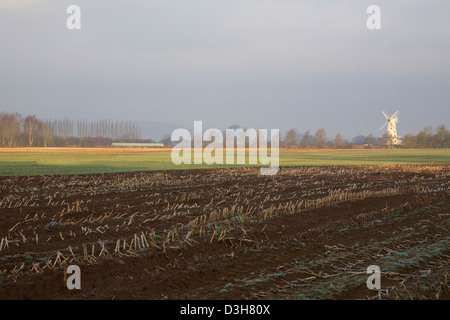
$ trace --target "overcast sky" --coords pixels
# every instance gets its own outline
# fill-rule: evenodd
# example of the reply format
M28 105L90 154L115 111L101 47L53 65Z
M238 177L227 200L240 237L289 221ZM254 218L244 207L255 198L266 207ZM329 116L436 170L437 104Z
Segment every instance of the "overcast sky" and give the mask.
M190 128L195 120L204 120L204 127L224 128L236 123L244 127L289 129L294 128L299 132L325 127L330 139L340 131L348 140L359 134L381 136L379 128L384 122L383 109L390 115L399 109L398 134L416 133L426 126L450 125L450 0L393 0L305 1L293 0L0 0L0 111L34 114L42 118L96 119L101 118L178 123ZM370 30L366 27L367 7L376 3L381 9L381 30ZM67 6L77 4L81 9L81 30L67 30Z

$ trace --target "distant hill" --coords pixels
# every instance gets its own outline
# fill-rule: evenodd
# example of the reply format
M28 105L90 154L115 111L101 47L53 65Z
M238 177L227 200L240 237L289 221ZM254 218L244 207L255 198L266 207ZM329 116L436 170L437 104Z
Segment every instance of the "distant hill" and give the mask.
M165 138L170 136L173 130L179 128L183 128L183 126L178 124L170 123L159 122L143 121L138 121L134 122L141 128L141 139L152 139L157 142L159 142Z

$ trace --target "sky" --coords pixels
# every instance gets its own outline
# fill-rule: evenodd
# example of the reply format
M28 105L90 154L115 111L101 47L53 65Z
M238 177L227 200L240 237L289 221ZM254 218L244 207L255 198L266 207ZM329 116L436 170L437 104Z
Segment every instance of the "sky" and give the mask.
M324 127L330 139L340 132L347 140L359 134L381 136L384 132L379 130L385 119L381 111L392 114L399 109L398 134L417 133L426 126L450 125L450 2L446 0L384 0L312 1L284 0L0 0L0 112L18 112L24 115L34 114L40 118L109 119L176 123L191 129L195 120L203 120L203 128L224 128L236 124L247 128L286 129L293 128L300 133ZM81 30L69 30L66 25L68 5L77 4L81 10ZM369 30L366 25L368 6L374 4L381 8L381 30Z

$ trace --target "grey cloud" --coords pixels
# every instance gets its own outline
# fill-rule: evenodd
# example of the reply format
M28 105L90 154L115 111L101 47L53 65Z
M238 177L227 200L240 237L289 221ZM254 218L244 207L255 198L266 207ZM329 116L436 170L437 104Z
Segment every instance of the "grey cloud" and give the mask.
M338 1L240 0L96 1L78 0L82 13L82 31L70 31L65 28L66 8L71 1L54 1L28 7L24 10L0 11L0 36L3 44L0 53L0 109L46 116L100 117L105 114L115 118L175 122L191 125L193 120L202 120L215 126L225 126L236 123L247 126L274 128L294 127L301 131L326 126L331 136L341 131L348 139L357 134L376 133L383 118L379 115L382 109L400 109L399 133L416 132L426 125L437 125L449 119L449 95L447 88L450 83L450 24L447 14L450 10L450 3L443 1L377 1L382 11L382 30L370 31L365 27L366 9L373 1ZM348 115L360 120L349 125Z

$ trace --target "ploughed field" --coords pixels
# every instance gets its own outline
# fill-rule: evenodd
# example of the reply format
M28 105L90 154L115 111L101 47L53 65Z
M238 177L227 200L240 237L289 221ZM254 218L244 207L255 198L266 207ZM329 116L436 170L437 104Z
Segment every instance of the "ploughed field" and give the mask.
M209 169L78 175L15 177L0 177L0 299L368 299L449 299L450 221L450 165L384 165L366 166L282 167L276 176L260 176L258 168ZM68 290L65 270L70 265L78 265L81 270L81 289ZM375 264L381 268L381 290L368 290L366 268Z

